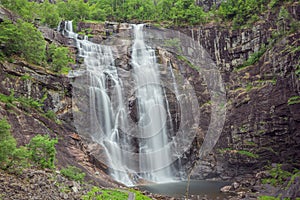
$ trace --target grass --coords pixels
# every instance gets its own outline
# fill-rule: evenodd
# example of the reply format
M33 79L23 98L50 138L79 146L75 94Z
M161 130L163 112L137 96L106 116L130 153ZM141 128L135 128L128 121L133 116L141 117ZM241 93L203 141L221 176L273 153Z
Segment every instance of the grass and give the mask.
M300 103L300 96L293 96L289 98L288 101L288 105L291 105Z
M256 154L246 150L236 150L229 148L222 148L224 149L219 149L219 152L223 154L226 153L238 154L247 156L248 157L255 158L259 158L259 155Z
M65 75L69 74L67 73L72 69L69 67L65 67L65 66L61 68L60 73Z
M262 179L262 183L265 184L270 184L274 186L281 185L283 184L285 180L286 180L293 175L289 172L288 171L282 170L281 166L283 165L279 164L278 164L274 167L269 169L269 172L271 177L269 178Z
M237 150L237 152L238 154L247 156L253 158L257 158L260 156L258 155L253 153L245 150Z
M35 100L31 98L23 97L14 97L14 93L13 90L9 96L2 94L0 94L0 101L4 103L15 105L17 101L18 102L22 104L22 106L23 106L27 108L29 107L37 109L40 109L41 105L42 106L44 105L38 101Z
M82 170L74 166L67 166L67 167L60 170L61 174L66 177L72 180L78 181L82 182L83 181L86 174L85 173L81 171Z
M29 80L33 78L28 74L25 74L21 76L21 79L24 80Z
M93 187L87 194L82 196L81 199L84 200L92 200L90 199L97 200L124 200L128 199L128 196L129 192L134 193L135 195L135 200L150 200L152 199L144 195L139 191L132 189L128 190L112 189L104 189L96 187Z
M279 197L267 196L261 196L257 199L262 200L280 200L280 198Z
M241 70L249 66L255 64L258 60L259 62L259 60L264 53L266 52L267 48L265 45L261 45L263 46L256 52L255 52L249 56L249 57L243 64L238 67L237 66L237 70Z
M294 182L296 177L300 177L300 172L298 169L295 174L291 176L290 182L289 180L287 187L285 188L288 189Z
M200 67L198 66L193 65L187 58L181 55L178 55L177 58L182 61L183 61L193 69L198 70L196 71L200 71Z

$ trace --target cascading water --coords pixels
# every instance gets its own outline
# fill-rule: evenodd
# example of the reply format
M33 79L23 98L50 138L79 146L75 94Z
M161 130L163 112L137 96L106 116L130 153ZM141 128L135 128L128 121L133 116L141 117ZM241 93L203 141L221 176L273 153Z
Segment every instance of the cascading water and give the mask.
M136 86L136 95L138 103L138 114L139 120L138 124L140 137L139 150L139 166L144 178L156 182L168 181L172 180L172 171L169 166L162 166L162 163L169 163L171 157L169 148L168 147L167 123L166 109L164 105L164 97L160 82L159 71L154 50L146 46L143 37L143 24L133 25L134 33L134 41L132 49L132 61Z
M112 169L111 174L116 180L128 185L132 185L133 183L129 176L130 169L127 168L127 159L120 147L123 142L130 146L128 138L120 137L119 130L127 130L128 128L127 114L123 99L122 88L122 83L118 76L117 70L114 61L111 47L92 43L85 38L82 40L77 39L79 35L72 31L72 22L65 22L64 33L67 36L76 40L76 44L79 51L79 56L83 57L86 68L87 76L89 80L88 88L89 92L90 119L85 119L90 121L90 137L96 142L102 145L105 149L108 161ZM72 71L68 74L72 78L76 72Z
M140 179L152 182L171 182L174 178L174 170L171 166L172 161L171 148L169 144L170 136L169 130L173 131L172 122L170 122L171 114L165 89L161 86L159 69L156 58L155 51L146 45L143 36L143 25L132 25L134 36L132 48L132 57L131 61L133 69L133 78L135 85L135 93L138 121L132 134L129 127L132 127L128 113L128 108L125 106L122 82L119 77L117 68L114 63L114 57L110 46L95 44L86 39L88 38L78 39L78 35L72 31L72 22L65 22L63 29L63 34L75 40L79 52L79 56L83 57L86 70L76 70L69 73L69 77L76 77L86 73L88 81L88 95L89 106L87 120L89 122L88 135L93 141L101 145L104 149L110 168L110 172L114 179L127 185L134 185ZM175 88L175 93L179 93L177 88ZM172 76L175 85L174 74Z

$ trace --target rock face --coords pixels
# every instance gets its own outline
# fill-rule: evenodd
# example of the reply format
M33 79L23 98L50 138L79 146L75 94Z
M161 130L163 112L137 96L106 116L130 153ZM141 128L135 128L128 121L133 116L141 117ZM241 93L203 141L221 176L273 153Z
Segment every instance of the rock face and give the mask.
M207 50L219 68L226 86L227 96L227 116L221 137L212 156L208 158L209 162L201 161L192 173L195 178L205 178L218 177L225 178L248 174L260 170L265 166L271 163L287 163L291 166L299 169L300 163L298 162L300 157L299 147L300 127L298 111L300 107L299 103L289 103L289 99L294 96L299 96L300 91L299 84L299 61L300 53L298 49L300 33L296 31L276 38L274 33L279 32L283 30L282 24L278 23L277 16L269 15L267 23L260 23L248 29L238 30L229 30L219 26L195 27L189 30L182 30L192 37ZM260 57L256 63L243 69L236 70L254 52L259 51L263 45L268 47L265 53ZM294 13L299 13L299 4L295 3L288 8L290 15L296 19L298 18ZM193 75L190 75L196 90L200 84ZM286 32L290 29L288 24ZM200 125L205 131L205 126ZM198 96L200 102L202 97Z
M250 174L260 170L269 163L288 163L294 167L299 168L299 128L299 104L288 105L289 98L299 95L299 76L296 72L298 64L299 52L296 48L299 44L299 31L279 38L272 37L276 31L281 30L281 25L277 23L277 16L269 16L268 23L260 22L251 28L239 30L233 30L217 25L210 25L180 30L191 37L206 49L220 70L227 91L227 116L220 140L211 155L205 159L198 161L198 166L193 171L193 178L220 178L225 179L237 177L241 175ZM193 69L184 62L179 60L173 55L167 53L162 49L158 49L157 53L162 66L162 77L168 61L172 60L173 69L183 75L193 86L199 102L201 116L210 116L211 112L210 97L204 81L197 70ZM200 134L193 143L194 147L183 155L182 162L189 166L197 159L198 152L210 121L209 117L201 117L199 125ZM264 46L268 46L267 50L255 64L240 70L235 70L241 65L255 52L259 51ZM128 73L128 58L121 58L123 64L117 64L122 68L119 72L122 76ZM99 33L109 29L92 25L81 24L80 27L96 27ZM291 13L297 13L298 5L292 5L289 9ZM131 102L132 108L130 112L135 119L134 98ZM112 29L112 33L118 33L118 30ZM170 100L170 106L176 107ZM120 27L120 25L113 25L110 27ZM125 45L123 49L131 48Z
M92 164L93 158L88 151L87 146L87 142L82 139L74 132L71 109L72 105L71 94L71 86L67 77L46 72L45 69L27 63L23 61L15 61L14 63L2 62L0 65L0 93L15 98L11 103L0 102L0 118L6 118L11 125L11 132L17 140L18 145L27 145L31 138L38 134L46 134L52 137L60 138L57 147L57 161L56 166L59 168L69 165L77 166L87 173L88 179L97 181L99 185L108 186L115 185L114 181L107 175L103 171L103 167ZM28 99L24 101L38 102L42 105L39 109L31 104L24 106L18 98ZM54 119L46 114L48 112L55 112L58 118ZM94 174L98 171L97 175Z

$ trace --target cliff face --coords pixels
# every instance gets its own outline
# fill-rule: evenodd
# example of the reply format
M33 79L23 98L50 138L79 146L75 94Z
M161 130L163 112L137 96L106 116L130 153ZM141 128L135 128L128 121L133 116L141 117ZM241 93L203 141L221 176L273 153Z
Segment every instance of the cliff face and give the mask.
M86 172L89 179L97 181L97 184L105 186L111 186L115 184L111 178L102 171L106 169L92 160L94 159L88 153L88 143L75 134L73 125L71 107L72 107L71 86L67 77L51 73L43 68L17 60L11 63L5 62L0 63L0 91L1 95L10 96L12 100L8 102L4 101L0 101L0 118L6 118L11 125L11 131L14 137L17 139L18 145L25 145L37 134L46 134L52 137L58 138L56 167L60 168L69 165L77 166Z
M255 25L251 28L247 28L240 30L229 30L221 26L212 25L181 30L192 37L207 50L219 68L226 86L227 98L227 113L226 120L221 137L211 158L207 158L209 162L201 161L199 166L192 172L194 176L200 178L210 177L221 175L221 177L234 177L262 170L264 166L273 163L284 163L290 167L299 168L299 150L300 124L298 111L300 107L299 102L291 102L292 97L299 96L299 59L300 55L299 48L299 40L300 34L298 29L292 33L287 33L291 28L287 21L285 26L275 13L269 13L266 20ZM254 52L258 52L265 46L267 47L265 52L257 58L257 62L247 67L238 69ZM298 3L294 3L287 9L294 20L299 20L300 7ZM195 89L201 82L193 82ZM201 124L201 128L206 129L207 125ZM280 32L280 36L275 35Z
M198 161L198 165L193 171L193 178L220 178L225 179L232 178L247 174L253 174L264 169L265 166L274 163L285 163L288 168L299 168L299 132L300 128L298 111L300 103L291 103L290 99L295 96L299 96L299 39L300 35L299 30L288 33L292 27L287 20L285 25L278 17L278 13L268 13L265 20L260 21L252 27L239 30L233 30L220 25L208 25L199 27L183 28L179 30L192 38L202 46L209 54L221 73L227 95L227 112L226 121L220 138L211 155ZM211 107L209 94L204 81L201 77L201 73L184 62L177 59L176 55L170 54L159 48L157 52L161 63L162 77L168 61L172 61L174 70L183 75L193 86L199 102L201 116L199 126L200 132L205 133L210 122ZM81 31L85 29L91 29L90 33L95 34L94 40L102 41L106 36L124 31L122 27L129 27L125 24L111 24L101 25L81 23L78 27ZM205 137L200 134L193 143L193 148L186 152L181 161L189 166L198 159L197 154L200 145ZM287 8L292 19L299 20L300 7L298 3L294 3ZM130 70L128 58L121 58L117 63L120 68L120 74L127 73L123 69ZM256 52L262 52L256 59L258 60L247 67L240 67ZM169 99L170 107L175 107L176 100ZM131 108L131 117L135 119L134 108ZM130 50L130 45L124 47L127 51L125 57Z

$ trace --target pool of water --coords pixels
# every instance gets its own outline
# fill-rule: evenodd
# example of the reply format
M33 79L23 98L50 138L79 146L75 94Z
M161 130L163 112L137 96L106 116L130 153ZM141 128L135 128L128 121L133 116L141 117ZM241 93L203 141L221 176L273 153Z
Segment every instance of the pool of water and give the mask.
M220 192L220 188L224 186L232 184L229 182L214 181L198 180L191 180L190 182L189 191L189 195L190 195L194 196L196 200L198 195L198 197L205 197L208 199L225 199L229 198L229 195L224 193ZM141 188L139 189L148 191L152 193L169 196L172 197L180 198L185 196L187 187L187 181L182 181L180 182L174 182L158 184L144 185L138 187Z

